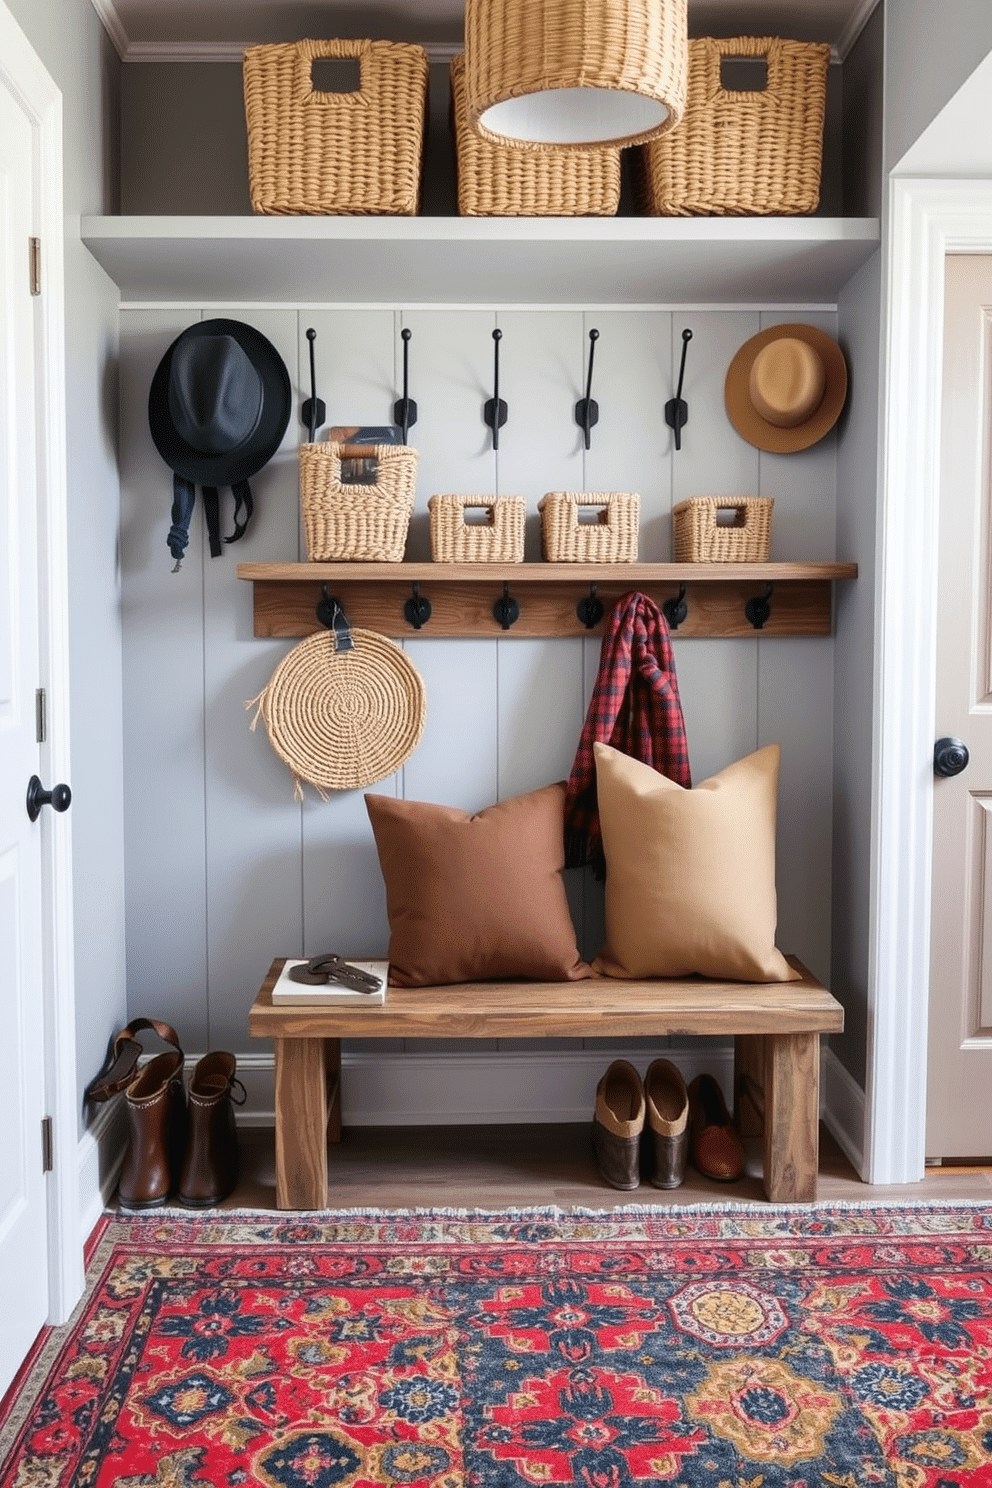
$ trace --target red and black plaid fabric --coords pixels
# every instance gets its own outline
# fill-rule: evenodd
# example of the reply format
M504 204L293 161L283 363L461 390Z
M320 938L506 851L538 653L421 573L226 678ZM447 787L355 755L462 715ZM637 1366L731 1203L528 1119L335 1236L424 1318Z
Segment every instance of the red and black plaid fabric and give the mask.
M662 612L649 597L635 591L620 597L606 624L596 681L567 786L565 806L565 851L567 868L592 863L602 877L604 864L597 806L594 742L606 743L657 770L687 789L692 786L687 743L668 624Z

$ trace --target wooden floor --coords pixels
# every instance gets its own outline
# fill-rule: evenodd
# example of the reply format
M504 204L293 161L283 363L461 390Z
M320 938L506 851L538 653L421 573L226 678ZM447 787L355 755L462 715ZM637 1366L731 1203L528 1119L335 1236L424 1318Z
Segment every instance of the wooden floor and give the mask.
M588 1122L583 1124L399 1128L350 1128L330 1151L329 1208L411 1209L427 1207L496 1210L513 1207L611 1208L634 1204L764 1203L759 1150L749 1142L748 1171L740 1181L730 1184L714 1183L689 1167L685 1183L677 1190L661 1191L647 1183L629 1193L612 1190L599 1176L592 1154ZM827 1131L821 1127L818 1197L820 1202L992 1201L992 1169L934 1169L918 1184L878 1187L862 1183ZM237 1190L222 1206L275 1209L274 1151L272 1129L247 1128L241 1132L242 1177Z

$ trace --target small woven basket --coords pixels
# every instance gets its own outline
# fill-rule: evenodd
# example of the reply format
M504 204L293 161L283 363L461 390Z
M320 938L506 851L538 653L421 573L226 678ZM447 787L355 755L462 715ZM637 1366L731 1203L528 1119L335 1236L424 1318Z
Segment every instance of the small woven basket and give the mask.
M329 39L250 47L244 52L243 73L251 203L259 214L358 214L413 215L419 210L429 67L426 51L420 46L383 41ZM358 58L360 71L360 88L347 92L321 92L313 88L312 68L315 58Z
M681 127L635 151L640 205L647 215L718 215L807 214L815 211L819 202L826 93L830 50L827 45L767 38L746 37L733 39L691 39L687 106ZM761 91L727 90L721 84L721 59L735 57L767 59L767 86Z
M388 445L367 446L361 453L378 461L375 484L342 482L341 461L349 447L330 442L302 444L300 448L300 499L308 556L311 561L363 561L402 562L415 494L418 451L410 446Z
M537 505L541 517L542 555L549 562L631 563L637 560L640 496L636 493L614 492L591 493L553 492L545 495ZM581 521L579 515L581 509L599 509L595 521Z
M523 561L526 503L523 497L435 495L428 500L432 557L434 561L465 563L518 563ZM487 509L487 521L470 523L465 516L466 508Z
M474 132L470 126L466 99L464 56L459 54L451 61L451 121L456 147L459 214L464 215L495 216L613 216L618 210L621 185L620 149L614 148L584 151L565 150L548 145L526 150L500 146Z
M765 562L769 560L774 497L695 497L686 500L673 507L674 562ZM731 511L734 515L732 522L719 522L718 511Z

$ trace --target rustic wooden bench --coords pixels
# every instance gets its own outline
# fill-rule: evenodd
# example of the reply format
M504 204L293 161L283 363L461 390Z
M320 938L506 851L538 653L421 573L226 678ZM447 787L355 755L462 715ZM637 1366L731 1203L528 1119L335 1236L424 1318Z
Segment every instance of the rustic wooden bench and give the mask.
M763 1185L771 1202L813 1202L817 1189L819 1100L819 1036L843 1029L843 1007L794 956L787 958L802 980L770 984L684 980L629 981L601 978L569 983L473 983L411 989L389 988L384 1005L308 1008L272 1005L271 993L285 960L275 959L249 1013L250 1035L274 1040L276 1201L279 1209L322 1209L328 1205L328 1142L341 1140L340 1047L342 1038L405 1038L664 1037L682 1035L735 1036L735 1088L743 1075L763 1111Z

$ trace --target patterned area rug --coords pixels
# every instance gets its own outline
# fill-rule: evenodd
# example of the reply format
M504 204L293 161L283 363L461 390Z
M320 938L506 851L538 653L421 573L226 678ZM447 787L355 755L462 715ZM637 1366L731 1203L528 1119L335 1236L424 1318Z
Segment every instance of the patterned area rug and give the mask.
M442 1488L667 1484L699 1488L943 1488L992 1484L992 1206L858 1208L636 1209L601 1214L554 1211L461 1215L432 1212L281 1216L241 1213L111 1219L91 1263L88 1293L70 1323L47 1337L0 1429L0 1483L17 1488L195 1488L382 1488L382 1484Z

